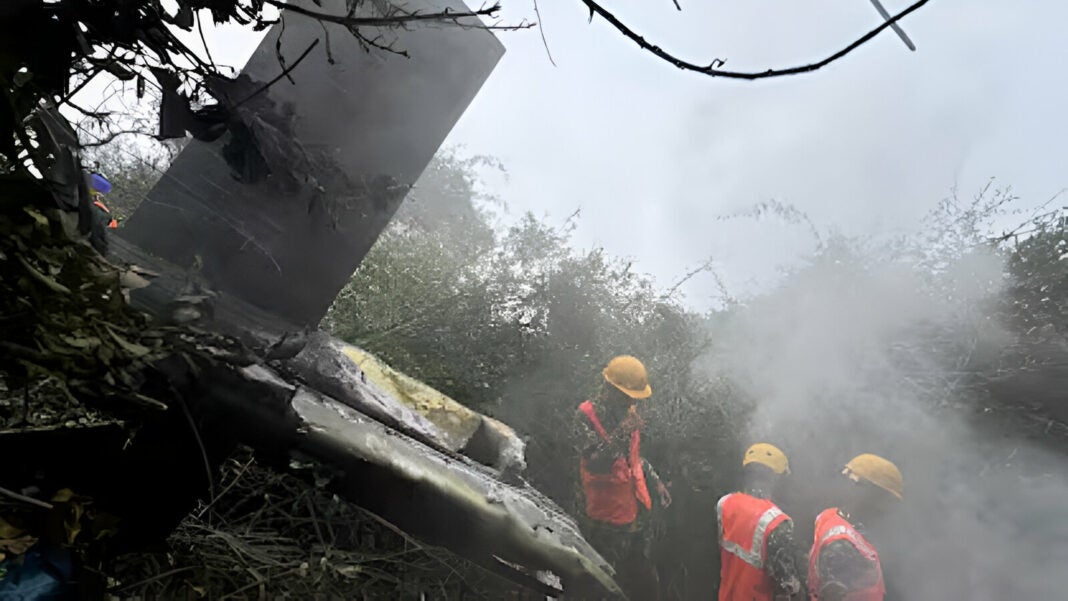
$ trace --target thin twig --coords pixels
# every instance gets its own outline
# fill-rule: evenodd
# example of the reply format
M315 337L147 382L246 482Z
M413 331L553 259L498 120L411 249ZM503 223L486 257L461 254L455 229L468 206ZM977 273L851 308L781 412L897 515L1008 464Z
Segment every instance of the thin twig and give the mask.
M241 478L247 469L252 463L255 458L250 456L247 462L242 466L240 470L228 484L223 489L218 496L213 497L209 503L197 513L197 518L202 517L216 502L227 494L241 479Z
M589 8L591 16L595 14L599 15L626 37L630 39L643 49L680 69L715 77L750 80L793 75L816 71L842 58L903 18L927 4L930 0L919 0L901 12L839 51L817 62L795 67L750 72L722 70L718 68L724 61L716 59L706 67L681 59L650 42L620 21L617 17L593 0L579 0Z
M202 14L198 11L196 18L199 35L207 57L213 69L217 70L218 69L212 56L203 31L202 24Z
M253 92L249 96L237 103L234 107L236 109L255 97L265 91L284 77L288 77L289 73L293 71L319 43L320 39L316 38L301 55L297 58L295 62L284 69L281 73Z
M320 544L325 549L329 548L328 547L319 525L319 520L317 517L311 498L305 495L305 503L307 507L313 527Z
M209 64L204 62L201 58L180 40L177 37L170 28L163 28L162 32L171 47L170 50L179 54L187 58L205 72L209 72Z
M193 417L184 400L177 391L172 388L172 392L181 407L191 429L193 435L198 446L205 471L205 475L208 481L211 498L216 498L216 488L211 466L207 451Z
M557 66L554 60L548 45L544 29L543 19L540 12L537 0L533 0L533 4L535 15L537 19L537 25L546 53L551 64L555 67Z
M281 14L279 20L280 24L278 37L276 38L274 46L276 58L280 67L283 69L283 73L291 84L295 85L295 80L289 76L286 70L286 61L281 49L286 30L286 22L285 15Z
M660 300L666 300L673 296L676 291L688 281L700 273L710 270L714 264L714 258L709 258L696 268L687 273L670 287L665 293L660 296Z
M265 3L289 11L319 20L339 24L349 28L366 26L375 27L396 27L411 22L426 21L459 24L460 19L475 18L483 16L495 17L502 7L499 3L473 11L453 11L447 8L438 12L427 13L411 12L399 12L390 16L378 17L356 17L348 15L336 15L313 10L279 0L265 0Z
M265 583L265 580L260 579L220 597L220 601L235 597L249 589L259 586ZM298 567L283 572L274 576L275 579L279 579L300 572L300 568Z
M360 44L363 50L369 53L371 49L375 49L407 58L411 58L409 54L406 50L397 49L390 44L380 42L383 36L379 35L372 39L364 35L356 28L352 28L350 31Z
M102 112L94 110L90 110L83 108L68 98L63 102L86 116L99 121L103 121L110 117L112 113L110 111Z
M201 566L185 566L155 575L135 583L130 584L114 590L114 592L120 592L125 591L157 581L181 573L203 567Z
M570 226L573 227L581 216L581 206L573 211L563 222L562 229L566 229Z
M329 30L327 28L325 23L319 21L319 24L323 32L325 41L325 51L328 63L332 65L336 63L332 50Z
M52 509L53 505L47 502L39 500L35 498L20 494L0 486L0 495L3 495L13 499L47 509Z
M75 96L79 92L91 81L97 76L102 69L92 68L90 74L87 74L85 78L75 86L64 96L57 101L57 105L64 103Z
M120 136L127 135L141 135L155 139L154 135L141 130L131 129L108 132L107 137L98 138L94 141L90 142L83 142L81 145L82 149L103 146L110 143Z

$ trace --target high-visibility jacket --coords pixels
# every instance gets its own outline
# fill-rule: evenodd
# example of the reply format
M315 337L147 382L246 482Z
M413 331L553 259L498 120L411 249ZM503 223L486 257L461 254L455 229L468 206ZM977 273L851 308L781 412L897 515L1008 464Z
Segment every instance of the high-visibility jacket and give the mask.
M777 527L790 518L771 501L739 492L729 494L721 498L717 505L717 515L721 561L721 575L718 601L773 601L774 590L766 569L768 538Z
M118 221L112 217L110 211L102 201L98 200L94 200L93 203L96 207L104 212L110 219L107 224L107 228L114 229L118 227Z
M817 601L821 585L818 566L820 554L827 546L836 541L843 540L847 541L864 557L873 562L877 575L876 582L867 588L848 592L843 601L884 601L885 589L880 561L875 548L839 512L838 508L829 508L816 517L814 540L809 559L809 587L811 599Z
M632 523L637 517L639 501L648 511L652 505L646 482L640 454L640 429L634 429L630 435L628 456L616 458L608 473L593 473L588 469L586 457L581 458L580 468L585 500L585 508L587 516L594 520L615 525L624 525ZM591 401L585 401L579 407L601 439L607 441L609 436L599 419Z

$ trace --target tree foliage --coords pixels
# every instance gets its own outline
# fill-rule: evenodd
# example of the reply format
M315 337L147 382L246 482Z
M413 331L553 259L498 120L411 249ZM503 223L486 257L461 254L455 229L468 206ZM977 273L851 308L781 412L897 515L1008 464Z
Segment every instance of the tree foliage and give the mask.
M936 426L914 421L921 412L951 421L956 413L983 430L1023 433L1060 449L1068 429L1058 417L1057 383L1068 371L1064 332L1066 245L1060 210L1020 218L1012 193L987 187L969 199L952 194L935 206L919 234L882 241L824 233L793 207L765 203L744 215L777 217L814 232L816 251L772 288L712 313L698 313L624 261L597 249L577 250L570 236L572 221L557 226L528 214L502 228L499 218L504 201L484 192L481 170L502 168L496 161L449 152L439 155L334 305L324 326L465 403L503 419L528 439L528 478L578 514L572 430L575 406L595 390L603 363L616 353L634 353L649 364L655 396L641 408L646 422L645 453L672 487L675 505L654 517L654 558L661 567L663 591L668 599L704 598L716 585L715 500L738 483L738 453L755 438L767 436L784 444L803 479L786 498L787 508L805 517L835 473L823 473L820 461L858 445L898 445L885 439L893 433ZM827 315L852 328L849 297L856 287L904 269L924 303L961 308L944 314L920 310L920 321L902 318L903 305L884 297L888 323L855 335L856 350L836 339ZM834 365L844 355L857 354L859 368L846 384L823 381L834 367L806 379L785 369L776 345L797 343L799 356L811 355L811 366ZM786 389L823 398L798 397L797 418L782 431L782 416L769 418L766 390L753 382L779 378ZM850 424L855 431L847 437L811 439L809 402L838 408L839 417L821 422ZM963 467L974 477L1005 468L999 460L1001 434ZM903 462L911 486L920 486L932 477L906 457ZM807 298L834 304L823 314L805 313ZM896 393L910 399L910 404L879 406ZM994 237L999 225L1023 219L1024 224ZM997 345L987 345L991 321L997 324ZM984 300L980 304L952 300L962 293ZM142 164L134 178L151 178L153 172ZM925 520L921 505L914 523L937 529ZM931 547L940 553L962 553L946 545ZM987 270L991 254L1004 269ZM921 553L905 570L918 570Z
M604 364L615 354L636 354L649 366L655 396L643 409L647 420L645 453L679 489L706 491L704 497L725 484L724 473L706 469L738 444L729 424L739 407L724 381L695 376L690 366L710 348L704 316L687 309L676 296L664 296L649 277L599 249L578 251L571 244L569 224L557 228L527 213L507 228L493 229L487 215L496 202L481 195L473 164L448 153L436 159L413 193L419 201L403 207L334 304L324 324L336 334L379 355L395 367L438 388L465 404L489 413L518 428L528 439L528 475L539 489L575 510L575 456L571 439L577 405L596 390ZM662 556L669 575L680 569L681 549ZM664 522L658 526L666 532L684 524ZM702 459L691 462L678 460L682 456ZM707 510L699 519L708 522Z
M569 223L556 227L527 213L505 228L495 227L491 209L502 204L481 194L476 164L449 153L437 158L415 192L420 201L404 206L337 300L325 324L338 335L382 356L387 362L474 407L499 417L528 437L529 478L578 514L573 430L575 406L598 386L600 369L613 354L632 353L648 364L655 396L641 406L646 425L644 452L674 489L675 505L652 520L666 598L706 598L716 583L715 500L738 483L738 457L746 445L765 435L784 442L809 480L792 484L800 491L786 498L804 515L823 501L836 473L820 463L861 446L899 450L914 483L928 480L892 435L925 428L918 415L952 423L977 416L981 428L1001 426L1027 435L1034 420L1018 421L999 412L1018 401L990 385L990 375L1027 373L1041 349L1047 377L1062 372L1067 353L1029 343L1034 332L1056 330L1063 346L1066 253L1063 224L1057 211L1032 217L1011 236L991 237L997 225L1018 215L1011 192L986 187L969 200L952 194L934 208L918 234L881 241L823 233L793 207L770 204L755 209L814 231L817 250L774 287L715 312L700 314L627 263L598 249L576 250ZM815 407L836 408L837 416L822 422L853 430L848 436L811 438L820 421ZM1016 337L1012 349L989 344L992 322ZM1058 409L1048 398L1029 410L1047 416ZM992 466L969 458L968 469L978 473ZM988 444L979 457L997 454ZM769 417L768 406L784 409Z

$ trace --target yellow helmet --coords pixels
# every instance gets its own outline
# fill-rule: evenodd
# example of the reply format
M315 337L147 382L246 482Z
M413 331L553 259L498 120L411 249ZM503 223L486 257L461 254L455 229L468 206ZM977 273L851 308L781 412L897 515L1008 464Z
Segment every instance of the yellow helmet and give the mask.
M752 463L758 463L766 466L777 474L782 474L790 472L788 459L784 452L777 447L767 443L756 443L748 448L743 459L743 467Z
M899 499L903 499L903 476L895 464L884 458L871 454L860 454L847 463L842 473L855 481L864 480L873 484L891 493Z
M613 358L603 371L604 379L632 399L644 399L651 396L652 391L648 381L646 369L640 360L634 357L625 355Z

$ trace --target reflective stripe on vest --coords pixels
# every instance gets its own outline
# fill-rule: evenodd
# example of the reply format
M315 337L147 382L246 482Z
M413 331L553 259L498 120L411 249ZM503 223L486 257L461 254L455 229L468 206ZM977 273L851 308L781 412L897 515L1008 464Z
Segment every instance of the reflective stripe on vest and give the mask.
M764 563L764 549L769 525L780 516L786 515L778 507L774 505L762 513L756 524L748 551L738 542L725 539L724 535L723 512L723 504L733 495L726 495L717 504L717 519L720 545L724 550L741 559L754 568L763 569Z
M851 543L860 552L871 559L877 557L877 554L870 544L857 533L853 528L843 525L836 525L828 530L819 543L820 548L826 542L832 538L841 537L848 538Z
M743 493L733 493L725 496L717 504L721 572L718 601L774 601L775 586L765 569L767 562L767 543L772 533L783 523L790 519L772 501Z
M874 563L876 574L876 581L870 586L861 590L849 591L843 601L882 601L885 597L885 589L879 557L873 546L844 518L840 515L837 508L829 508L816 517L814 538L809 560L809 587L811 600L818 600L819 591L822 585L819 573L819 562L820 554L826 545L838 540L846 540L863 556Z

